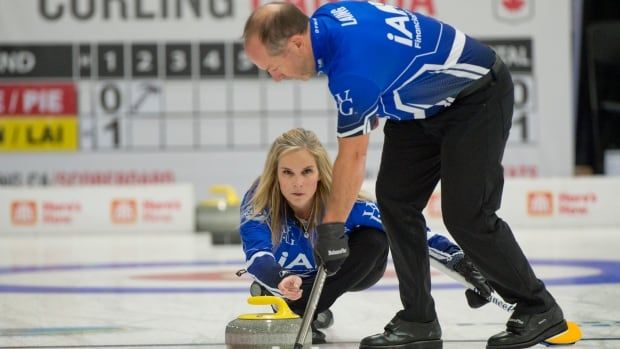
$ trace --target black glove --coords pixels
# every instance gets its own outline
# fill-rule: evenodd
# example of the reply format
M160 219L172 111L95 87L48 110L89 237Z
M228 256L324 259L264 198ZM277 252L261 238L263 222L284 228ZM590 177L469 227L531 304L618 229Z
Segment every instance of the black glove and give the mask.
M473 308L478 308L489 302L487 299L491 294L493 290L484 276L480 272L470 259L465 255L454 264L454 270L464 277L466 281L473 285L480 293L480 294L468 289L466 292L466 296L469 306Z
M324 266L328 276L335 274L340 268L342 264L349 255L348 237L344 232L344 223L325 223L317 226L317 238L315 250L319 263Z
M465 292L466 299L468 304L471 308L476 309L481 307L485 305L490 302L487 299L482 297L481 295L470 289L467 289Z
M463 258L454 265L454 270L458 273L465 278L465 280L477 288L483 298L486 298L490 296L492 292L492 289L485 278L474 264L466 254Z

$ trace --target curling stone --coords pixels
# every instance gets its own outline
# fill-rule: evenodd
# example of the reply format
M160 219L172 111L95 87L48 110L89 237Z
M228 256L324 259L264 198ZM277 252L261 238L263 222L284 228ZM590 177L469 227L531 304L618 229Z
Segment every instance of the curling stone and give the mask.
M292 312L284 300L281 298L273 296L253 296L248 298L248 303L252 305L274 305L278 308L276 313L268 313L246 314L241 315L226 326L225 341L228 349L272 349L276 348L283 349L293 349L302 320L299 316ZM304 342L303 348L308 349L312 347L312 336L309 332Z
M229 244L240 244L239 225L239 219L240 201L234 188L229 185L215 185L209 188L209 192L218 196L218 197L202 200L196 209L196 230L200 232L209 232L212 237L212 242L214 245Z

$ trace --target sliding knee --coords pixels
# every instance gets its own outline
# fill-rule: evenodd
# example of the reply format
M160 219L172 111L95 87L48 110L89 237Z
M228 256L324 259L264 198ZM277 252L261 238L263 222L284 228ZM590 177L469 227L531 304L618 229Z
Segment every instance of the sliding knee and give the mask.
M360 291L369 288L378 282L384 274L386 269L389 250L388 240L386 234L382 231L372 228L362 227L352 233L352 237L351 242L355 244L355 247L351 246L351 249L358 249L362 252L362 256L359 261L361 271L367 275L349 291Z

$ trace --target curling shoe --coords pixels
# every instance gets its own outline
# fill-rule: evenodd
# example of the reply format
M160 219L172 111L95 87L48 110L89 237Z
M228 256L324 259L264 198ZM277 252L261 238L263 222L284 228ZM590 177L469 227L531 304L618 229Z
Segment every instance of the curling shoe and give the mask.
M314 325L311 325L312 337L312 344L326 344L326 335L322 332L317 329Z
M397 314L385 327L385 332L364 338L360 344L360 349L392 348L409 349L442 349L441 329L437 319L433 321L425 323L415 322L408 322L400 319Z
M332 326L334 322L333 315L333 314L330 309L328 309L324 311L317 314L316 318L313 322L313 324L316 328L321 329L326 329Z
M553 307L545 312L536 314L519 314L515 312L508 321L506 330L489 338L486 349L511 349L528 348L546 340L567 330L567 324L564 319L563 314L559 306L556 303Z

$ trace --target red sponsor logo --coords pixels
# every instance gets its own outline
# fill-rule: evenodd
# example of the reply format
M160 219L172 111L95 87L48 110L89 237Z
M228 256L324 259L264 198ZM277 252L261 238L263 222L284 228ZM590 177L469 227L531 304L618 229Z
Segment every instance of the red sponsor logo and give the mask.
M173 221L175 212L181 211L182 206L180 200L161 200L145 199L142 204L143 213L142 214L142 218L144 222L157 223L168 223Z
M562 192L558 194L558 213L567 216L583 216L588 215L591 209L598 201L598 197L596 193L592 192L581 193L569 192Z
M75 201L69 201L65 202L57 201L44 201L41 205L41 221L44 223L66 225L72 223L76 215L78 215L82 210L82 206L81 202Z
M137 203L135 199L115 199L111 201L110 211L110 215L112 223L117 224L132 224L136 222L138 216L138 212Z
M551 216L553 213L553 194L548 191L538 191L534 192L529 192L527 195L527 209L528 215L535 216Z
M521 177L534 178L539 176L538 166L533 164L505 164L504 167L504 175L507 177Z
M52 175L53 183L57 185L106 185L111 184L118 185L141 184L166 183L171 183L175 182L175 175L173 171L169 170L158 170L146 171L128 170L124 171L116 170L106 170L104 171L61 171L57 172Z
M26 115L33 116L43 115L48 116L68 116L77 114L76 93L74 84L66 83L68 84L28 84L0 85L0 116L22 116Z
M37 206L35 201L25 200L21 200L12 202L11 207L11 221L13 225L32 225L36 224L37 220Z

